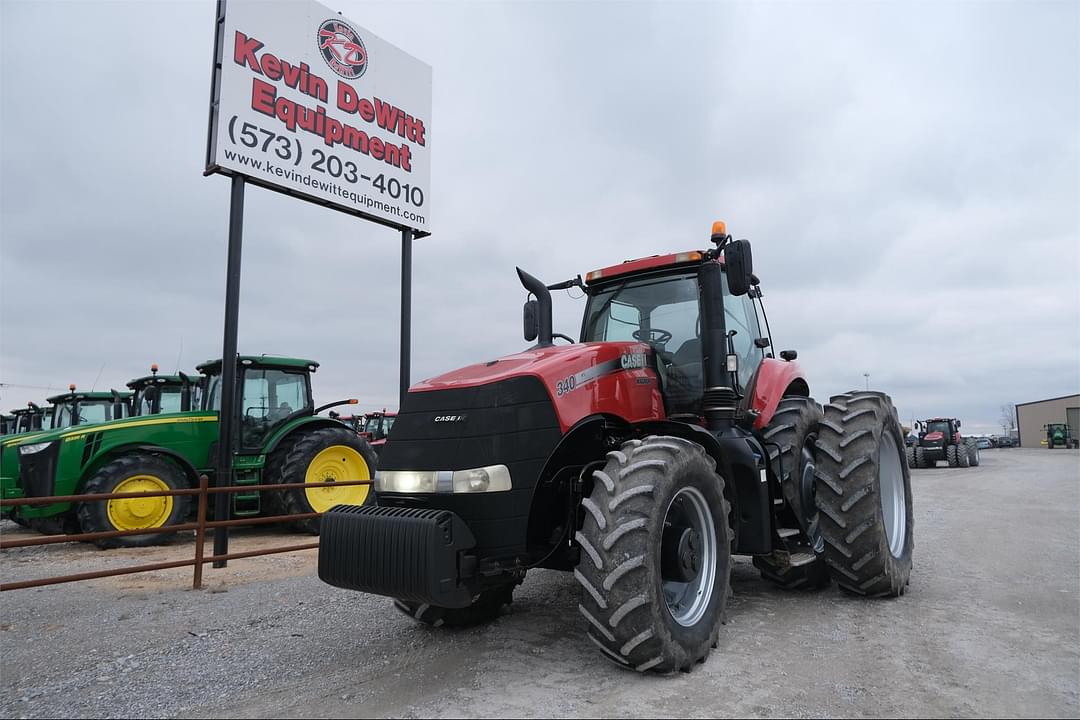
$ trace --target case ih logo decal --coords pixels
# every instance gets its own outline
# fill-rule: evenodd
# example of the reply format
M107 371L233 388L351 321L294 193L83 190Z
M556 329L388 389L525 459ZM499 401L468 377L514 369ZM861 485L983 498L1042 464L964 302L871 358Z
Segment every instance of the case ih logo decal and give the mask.
M439 415L434 418L434 423L457 422L461 422L465 421L467 415Z
M354 80L359 78L365 73L368 63L368 57L365 46L356 31L346 23L340 20L328 19L320 25L317 36L318 48L327 65L341 77Z

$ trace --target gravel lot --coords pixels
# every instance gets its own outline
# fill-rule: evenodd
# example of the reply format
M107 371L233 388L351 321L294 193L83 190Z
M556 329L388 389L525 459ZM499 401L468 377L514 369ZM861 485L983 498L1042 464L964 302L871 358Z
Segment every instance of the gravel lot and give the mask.
M1078 452L1016 449L983 451L981 468L914 471L917 543L909 595L894 601L868 601L844 596L834 587L811 594L786 593L763 583L746 559L734 566L734 596L718 653L693 673L674 677L644 677L615 668L584 637L573 576L547 571L533 572L516 594L512 612L484 627L461 631L431 630L398 614L385 599L330 588L316 580L314 552L237 561L225 570L207 570L210 591L190 591L190 571L181 570L3 593L0 598L0 714L4 717L152 717L576 716L712 717L717 716L973 716L1075 717L1080 714L1080 456ZM164 548L102 552L86 546L63 545L3 551L0 568L4 581L189 555L190 542ZM263 531L236 536L232 549L306 542L307 537ZM24 531L4 522L4 536Z

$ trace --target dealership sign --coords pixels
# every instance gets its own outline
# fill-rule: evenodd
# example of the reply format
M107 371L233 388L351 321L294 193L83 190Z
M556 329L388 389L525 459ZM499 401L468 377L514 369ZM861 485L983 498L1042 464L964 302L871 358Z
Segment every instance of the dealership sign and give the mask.
M431 68L355 23L316 2L263 2L233 0L219 2L206 173L240 174L255 183L395 227L430 233Z

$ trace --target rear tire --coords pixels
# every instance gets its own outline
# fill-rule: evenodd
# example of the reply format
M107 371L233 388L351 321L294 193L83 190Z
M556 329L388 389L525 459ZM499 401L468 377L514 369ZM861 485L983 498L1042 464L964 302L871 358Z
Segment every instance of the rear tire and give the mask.
M911 573L913 542L913 516L910 474L901 452L903 435L891 399L883 393L856 391L833 397L826 407L818 443L818 492L816 498L825 545L825 558L834 580L844 589L862 595L895 597L904 594Z
M77 517L83 533L121 530L150 529L183 523L188 516L192 496L181 496L123 499L86 502L78 504ZM187 489L189 485L185 474L174 464L157 455L139 453L120 457L100 468L81 490L84 494ZM123 536L94 540L94 544L103 549L129 547L142 547L166 543L175 533L163 532L155 534Z
M980 464L979 449L977 443L973 442L968 444L968 451L969 465L972 467L976 467Z
M368 444L355 433L344 427L326 428L305 432L301 429L299 437L278 452L272 463L276 476L268 478L268 482L279 483L321 482L327 479L340 480L372 480L375 472L376 459ZM337 504L365 505L373 502L374 496L371 485L340 487L317 487L310 490L301 488L278 491L280 507L288 515L327 511ZM290 523L297 531L319 534L320 518L308 518Z
M784 500L805 535L801 543L783 540L785 553L756 556L753 561L763 578L786 589L816 590L828 585L830 578L823 558L819 554L822 548L819 525L819 514L814 504L812 492L804 494L802 484L805 472L812 477L815 469L814 444L823 415L820 405L809 397L788 397L782 399L773 417L761 434L767 442L765 447L774 470L779 472L782 466L781 489ZM791 552L803 553L816 556L816 561L804 565L792 566L787 560Z
M503 607L511 605L513 590L522 580L520 580L484 590L473 598L472 604L464 608L445 608L417 602L395 599L393 604L397 610L422 623L435 627L457 628L474 626L494 619L500 615Z
M946 459L950 468L955 468L959 467L959 460L957 446L955 445L951 445L946 448Z
M968 447L962 444L956 446L957 459L957 463L960 468L966 468L970 467L970 457Z
M729 506L724 497L724 480L715 472L715 463L699 445L677 437L653 436L624 443L619 450L608 453L605 468L593 472L593 491L582 501L583 523L575 538L581 549L581 560L574 573L584 590L578 609L587 622L586 633L608 658L625 668L663 673L691 670L696 663L704 662L716 644L730 587L730 547L733 536L728 524Z

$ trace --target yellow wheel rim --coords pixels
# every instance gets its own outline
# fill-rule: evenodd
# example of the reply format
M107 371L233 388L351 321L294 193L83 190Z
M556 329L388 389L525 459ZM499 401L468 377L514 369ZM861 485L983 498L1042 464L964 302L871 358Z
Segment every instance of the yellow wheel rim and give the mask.
M107 500L107 512L110 523L116 530L129 530L154 528L164 526L173 511L173 496ZM161 478L151 475L134 475L122 481L111 490L115 493L164 491L171 490L170 486Z
M323 483L327 482L371 480L370 470L362 455L354 449L345 445L333 445L319 452L309 464L305 477L305 483ZM338 487L331 485L304 489L308 503L314 512L324 512L338 504L362 505L366 499L370 490L370 485L362 485Z

